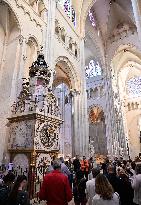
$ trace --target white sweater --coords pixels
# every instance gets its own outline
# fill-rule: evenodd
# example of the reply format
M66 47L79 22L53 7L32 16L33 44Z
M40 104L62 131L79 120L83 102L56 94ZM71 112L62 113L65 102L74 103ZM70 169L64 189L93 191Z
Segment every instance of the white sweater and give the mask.
M86 186L86 190L88 202L88 205L92 205L92 200L96 193L95 192L95 178L94 178L91 180L87 181Z
M139 175L135 175L131 181L132 187L134 190L134 201L133 199L134 203L135 203L139 205L141 205L141 174L137 174Z
M113 197L111 200L105 200L100 197L100 195L96 194L93 198L92 205L119 205L119 198L118 194L115 194L114 192Z

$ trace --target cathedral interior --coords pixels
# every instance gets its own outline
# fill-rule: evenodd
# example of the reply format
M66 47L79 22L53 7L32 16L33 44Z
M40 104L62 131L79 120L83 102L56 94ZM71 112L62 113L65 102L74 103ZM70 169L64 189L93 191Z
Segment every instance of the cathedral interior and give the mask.
M112 158L114 156L121 156L135 158L141 151L141 57L141 5L140 0L47 0L0 0L0 110L0 164L5 164L9 162L18 163L23 163L23 165L40 163L41 159L45 157L49 161L54 153L66 157L73 157L77 154L81 156L93 157L108 156Z

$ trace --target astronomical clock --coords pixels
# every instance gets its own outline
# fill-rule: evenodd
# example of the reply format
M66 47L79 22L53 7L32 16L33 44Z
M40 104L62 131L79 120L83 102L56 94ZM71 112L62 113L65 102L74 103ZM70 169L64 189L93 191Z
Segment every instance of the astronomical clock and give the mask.
M51 72L48 67L47 63L45 62L43 54L39 54L37 60L34 62L29 70L29 80L24 79L22 86L22 89L17 99L13 104L12 109L12 115L8 118L9 122L9 137L8 146L12 162L16 161L17 164L21 164L22 168L22 162L21 157L23 153L25 158L29 159L24 161L26 165L28 161L28 169L31 167L37 168L40 163L44 159L46 159L46 162L50 162L52 156L57 154L59 151L59 134L60 126L63 122L60 118L60 111L58 105L57 100L52 91L50 85ZM42 170L41 166L39 170Z

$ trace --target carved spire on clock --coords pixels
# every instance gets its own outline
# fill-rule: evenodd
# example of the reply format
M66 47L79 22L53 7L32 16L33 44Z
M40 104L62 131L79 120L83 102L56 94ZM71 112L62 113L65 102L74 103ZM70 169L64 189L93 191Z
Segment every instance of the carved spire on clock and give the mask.
M23 79L22 89L18 97L16 102L13 103L12 108L12 114L15 114L13 115L24 113L36 111L47 115L48 114L54 115L56 116L60 116L60 113L59 108L57 104L57 101L50 87L51 72L48 65L45 60L42 51L39 52L39 53L36 61L32 63L32 65L29 69L29 79Z
M43 79L44 79L45 83L45 84L49 85L50 80L51 76L51 73L49 69L48 69L49 67L44 58L44 56L42 52L40 51L39 53L36 61L32 63L32 66L30 67L29 74L30 78L40 77L38 78Z

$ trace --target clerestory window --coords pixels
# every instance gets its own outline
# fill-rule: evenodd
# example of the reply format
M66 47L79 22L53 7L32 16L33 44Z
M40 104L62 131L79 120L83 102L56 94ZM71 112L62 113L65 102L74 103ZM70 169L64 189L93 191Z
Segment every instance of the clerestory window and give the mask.
M73 23L75 27L76 25L76 13L73 7L72 8L71 0L59 0L58 2L67 15L71 20Z
M102 70L100 66L99 62L92 60L89 62L89 65L85 67L86 77L87 79L92 77L101 76L102 74Z

